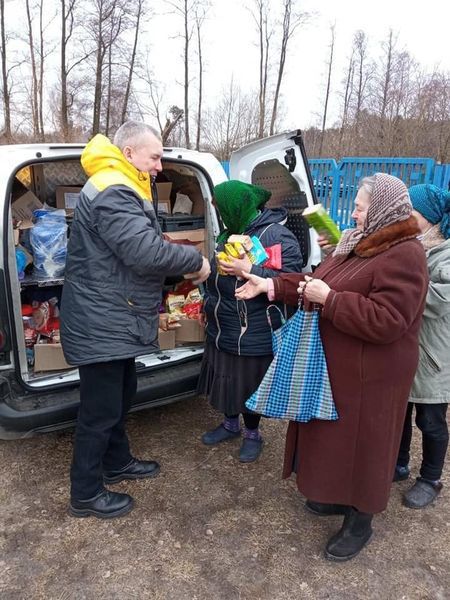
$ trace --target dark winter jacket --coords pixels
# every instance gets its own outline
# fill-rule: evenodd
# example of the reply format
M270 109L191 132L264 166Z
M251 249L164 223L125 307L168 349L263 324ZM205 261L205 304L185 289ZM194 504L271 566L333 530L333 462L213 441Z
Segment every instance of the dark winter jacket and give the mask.
M97 186L100 180L92 176L82 190L76 209L70 235L61 310L61 339L66 360L74 366L134 357L157 349L158 313L163 283L166 276L198 271L202 265L202 258L198 251L189 247L171 244L163 240L151 201L139 197L138 188L119 184L108 186L100 192ZM122 166L124 171L135 168L127 163Z
M235 299L235 289L246 282L238 281L236 277L219 275L215 264L211 264L212 271L206 285L205 312L207 319L206 332L209 340L213 342L219 350L233 354L255 356L272 354L271 331L267 321L266 310L270 303L264 293L251 300L245 301ZM281 272L295 272L299 270L302 260L299 244L293 233L280 223L286 220L286 209L278 209L265 209L251 224L245 234L258 237L265 248L280 244L282 248L282 266L281 271L258 265L252 265L251 273L266 278L276 277ZM281 324L278 311L272 308L270 312L275 329ZM223 251L223 244L218 244L217 252ZM283 304L278 305L285 314L285 308Z

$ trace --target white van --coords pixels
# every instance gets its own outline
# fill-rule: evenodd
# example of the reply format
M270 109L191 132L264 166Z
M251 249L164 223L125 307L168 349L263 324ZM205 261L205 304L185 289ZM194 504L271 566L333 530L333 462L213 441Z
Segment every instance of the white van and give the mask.
M75 421L79 398L77 369L66 365L57 344L51 348L52 356L40 356L38 365L31 360L24 329L24 307L29 305L31 299L59 299L64 281L63 277L44 278L35 276L31 264L20 278L16 258L16 242L26 249L27 229L30 224L20 210L31 210L35 202L52 207L65 206L70 235L71 207L86 178L79 161L84 144L33 144L0 147L0 439L12 439L67 427ZM316 200L300 131L292 131L252 143L233 154L230 163L230 178L256 184L273 191L269 206L286 206L289 215L287 224L299 239L304 259L299 269L309 270L321 260L314 230L309 229L301 214L305 207L314 204ZM172 203L177 192L189 197L194 207L192 220L198 237L191 236L184 229L173 237L193 239L193 243L201 243L205 253L211 257L214 253L214 239L221 229L218 217L211 202L213 187L227 178L222 166L211 154L178 148L165 148L163 159L163 170L157 180L159 191L172 194ZM185 342L169 350L162 350L137 358L138 391L132 410L161 405L194 396L203 348L202 344ZM162 211L168 208L161 196L158 203ZM21 214L24 219L17 231L18 218ZM180 226L189 229L193 224Z

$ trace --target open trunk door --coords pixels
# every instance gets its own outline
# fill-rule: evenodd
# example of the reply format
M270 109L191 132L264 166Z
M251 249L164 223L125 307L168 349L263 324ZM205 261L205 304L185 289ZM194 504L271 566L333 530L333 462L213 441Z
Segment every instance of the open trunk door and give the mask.
M295 130L259 140L251 143L232 153L230 160L230 179L235 179L260 186L272 192L272 196L266 206L271 207L284 206L288 211L288 219L286 225L296 236L299 242L303 258L303 264L298 266L305 270L309 270L320 262L320 249L317 243L317 235L314 230L310 228L302 216L303 209L317 203L305 150L300 130Z

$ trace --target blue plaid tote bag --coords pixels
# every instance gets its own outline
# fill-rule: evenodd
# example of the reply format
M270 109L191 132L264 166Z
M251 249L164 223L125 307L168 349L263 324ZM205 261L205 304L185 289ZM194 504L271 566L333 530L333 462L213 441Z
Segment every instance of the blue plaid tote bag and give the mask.
M328 373L327 366L319 329L319 310L305 311L301 305L295 314L286 322L282 315L283 325L274 332L270 316L270 308L279 308L271 304L267 310L268 319L271 327L274 358L258 388L246 402L246 407L250 410L268 417L290 420L300 422L307 422L313 419L330 420L337 420L338 416L334 403Z

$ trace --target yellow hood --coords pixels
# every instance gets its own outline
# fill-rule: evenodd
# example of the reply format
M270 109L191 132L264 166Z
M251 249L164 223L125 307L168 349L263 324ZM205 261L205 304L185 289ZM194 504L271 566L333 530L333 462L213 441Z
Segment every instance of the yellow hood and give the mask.
M144 200L152 200L150 181L150 174L141 172L126 160L119 148L110 142L108 138L101 134L96 134L86 146L81 156L81 163L84 170L90 179L90 181L100 192L112 185L124 185L133 189L140 198Z

